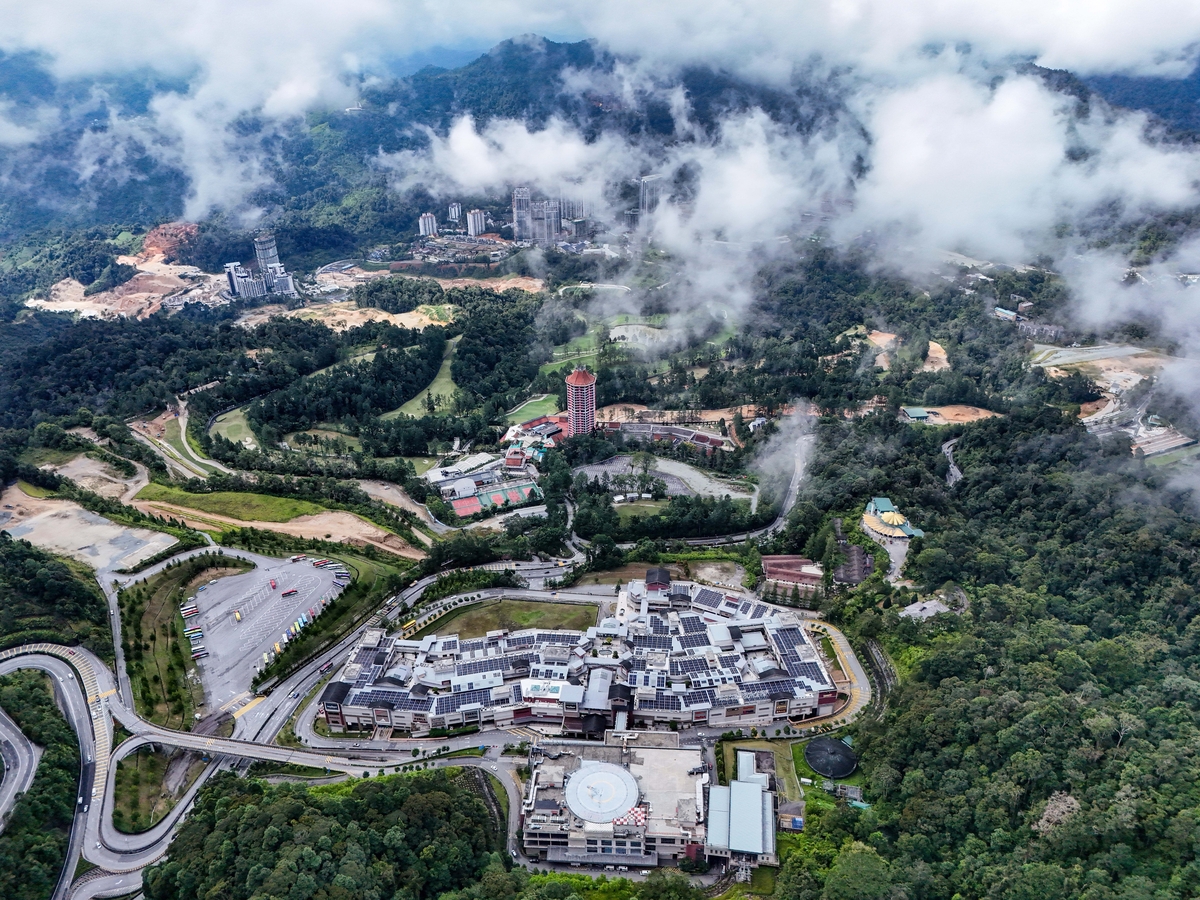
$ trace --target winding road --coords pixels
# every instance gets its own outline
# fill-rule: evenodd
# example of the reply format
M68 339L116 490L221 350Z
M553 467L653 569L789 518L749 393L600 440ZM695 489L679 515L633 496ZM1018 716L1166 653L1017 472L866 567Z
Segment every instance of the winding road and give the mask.
M509 798L508 850L520 854L516 840L522 797L515 770L524 759L501 755L504 748L536 736L536 730L490 731L452 739L364 740L318 736L311 727L320 695L303 700L320 682L324 664L341 660L368 626L406 615L437 576L425 577L401 593L398 603L308 662L236 718L234 737L225 738L175 731L146 722L134 710L132 692L122 656L117 590L132 581L149 577L173 562L216 549L263 564L256 554L213 546L185 552L131 577L104 570L96 574L109 602L115 644L115 673L89 651L47 643L30 644L0 652L0 675L31 667L52 677L59 702L79 742L82 765L78 804L63 877L54 895L55 900L78 900L131 893L141 887L141 871L164 857L175 831L207 779L222 768L243 769L251 761L266 760L362 777L416 762L481 768L499 779ZM202 753L211 763L163 820L141 834L123 834L112 822L116 762L148 744ZM527 579L530 589L499 589L468 592L478 597L504 596L558 602L597 603L613 595L579 587L554 591L535 588L562 575L584 555L573 548L571 559L493 564L482 568L511 568ZM0 786L0 820L34 778L39 750L0 712L0 749L8 769ZM829 636L851 683L848 703L835 718L849 721L871 702L870 682L846 640L835 628L818 624ZM796 441L792 476L785 504L774 522L749 534L688 541L698 545L726 543L769 534L783 527L795 501L811 437L806 435ZM427 753L442 747L458 750L483 746L486 755L427 760ZM273 743L294 716L299 749ZM81 857L96 867L71 883L66 873L74 873ZM133 735L114 749L113 721ZM683 739L694 744L710 738L705 729L692 729ZM467 597L466 593L444 598L439 606Z

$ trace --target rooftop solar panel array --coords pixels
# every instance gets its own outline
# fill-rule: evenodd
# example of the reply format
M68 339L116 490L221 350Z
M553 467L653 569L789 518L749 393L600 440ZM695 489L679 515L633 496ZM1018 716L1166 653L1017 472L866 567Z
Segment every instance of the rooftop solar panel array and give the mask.
M767 615L768 607L763 604L758 604L757 603L750 614L749 618L754 619L758 619Z
M542 632L537 634L536 638L537 642L544 643L566 645L573 645L577 643L583 635L580 633L562 633Z
M786 693L794 696L796 684L792 679L771 679L757 682L743 682L741 687L744 695L748 698L760 698L777 693Z
M671 629L668 623L655 616L651 616L649 622L653 635L671 635Z
M458 651L458 641L453 639L452 639L439 642L441 650L445 652L454 651Z
M533 646L535 642L535 635L523 635L518 637L510 637L506 638L506 646L511 649L522 647Z
M662 636L652 635L650 636L634 636L633 643L635 648L668 651L672 650L672 638L668 636Z
M647 699L639 700L638 705L640 709L671 711L678 711L682 709L682 703L680 697L671 693L659 690L653 700Z
M713 609L717 609L720 605L723 599L722 595L710 589L701 588L693 599L693 605L703 606Z
M507 668L511 668L511 662L503 658L495 657L487 659L475 660L456 664L456 675L460 676L477 674L492 671L503 671Z
M492 706L491 689L476 689L437 697L436 714L445 714L455 712L464 706L478 703L484 706Z
M683 632L686 635L701 633L706 631L707 627L705 623L698 616L681 616L680 621Z
M794 676L806 678L818 685L827 685L828 681L822 669L818 664L811 662L803 662L790 656L785 662L789 673Z
M684 658L670 660L670 674L673 676L703 672L708 672L708 664L704 659L694 658Z
M709 645L709 639L707 633L685 634L679 638L680 646L684 649L696 648Z
M711 689L703 689L686 692L683 696L684 704L688 706L694 706L706 703L712 704L716 697L716 692Z
M476 650L484 649L486 645L486 639L475 639L477 640L461 641L457 652L461 653L472 652Z

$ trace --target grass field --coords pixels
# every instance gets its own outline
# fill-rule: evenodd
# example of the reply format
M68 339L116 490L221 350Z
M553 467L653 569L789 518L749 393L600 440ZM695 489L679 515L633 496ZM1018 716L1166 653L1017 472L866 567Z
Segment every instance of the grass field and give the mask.
M19 462L38 467L49 464L57 466L64 465L82 454L83 450L77 449L64 450L46 447L32 447L23 451L18 458Z
M596 624L597 607L589 605L563 604L534 601L500 600L496 602L474 605L440 619L415 634L419 638L431 633L446 634L457 633L461 638L480 637L493 630L504 629L511 630L534 627L552 629L585 630Z
M195 494L151 482L136 495L138 500L169 503L243 521L286 522L301 516L322 512L324 508L307 501L259 494L230 492L216 492L209 494Z
M246 445L252 448L257 446L256 441L246 419L244 408L239 408L217 417L213 424L211 431L221 435L232 442Z
M431 469L438 461L436 457L402 457L413 465L415 472L418 476L423 474Z
M143 747L118 762L115 778L113 821L116 828L125 833L138 833L146 831L166 816L177 803L177 798L164 790L163 782L167 767L173 755L153 751L148 747ZM205 763L196 758L190 765L179 794L184 793L205 768Z
M295 441L296 435L303 433L317 438L321 438L332 441L340 439L349 451L362 451L361 439L352 435L344 434L338 431L319 427L316 427L303 432L293 432L286 435L284 439L293 450L304 451L318 453L322 452L320 448L309 445L302 446Z
M43 498L52 496L54 492L46 488L34 485L19 479L18 484L19 489L28 496L34 498Z
M556 395L546 395L538 399L529 400L517 407L511 412L507 414L506 419L509 424L528 421L541 416L554 414L560 411Z
M1200 444L1197 444L1155 456L1150 457L1146 459L1146 464L1159 467L1170 465L1177 462L1190 459L1200 454Z
M386 419L395 418L402 414L417 417L424 416L427 412L424 403L426 393L432 394L436 400L440 394L442 400L438 407L439 412L446 407L457 388L451 376L451 368L458 339L457 337L448 342L443 360L438 372L432 382L415 397L397 409L385 414L381 418Z
M162 440L174 449L179 456L184 466L198 472L203 478L218 471L216 467L195 462L193 458L184 445L185 438L181 430L178 418L167 419L164 427Z
M668 500L639 500L634 502L613 504L620 521L623 525L629 522L633 517L646 517L656 515L668 506Z

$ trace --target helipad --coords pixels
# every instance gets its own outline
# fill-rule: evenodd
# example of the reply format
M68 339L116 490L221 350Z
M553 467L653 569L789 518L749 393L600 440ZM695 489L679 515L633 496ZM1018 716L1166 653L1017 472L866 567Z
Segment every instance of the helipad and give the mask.
M566 801L573 814L579 818L592 823L609 823L629 812L638 803L639 791L635 780L628 770L612 763L584 761L579 770L571 776L565 787Z

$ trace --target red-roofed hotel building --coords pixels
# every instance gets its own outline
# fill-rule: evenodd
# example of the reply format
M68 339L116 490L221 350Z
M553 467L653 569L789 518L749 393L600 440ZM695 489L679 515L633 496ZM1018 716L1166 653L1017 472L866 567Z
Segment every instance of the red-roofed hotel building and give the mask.
M577 368L566 378L567 392L567 437L591 433L595 427L596 393L596 376L583 368Z

